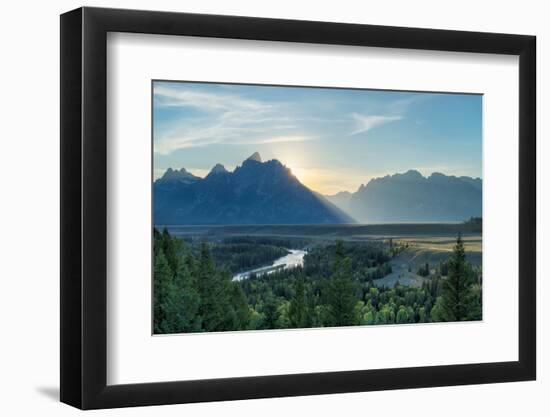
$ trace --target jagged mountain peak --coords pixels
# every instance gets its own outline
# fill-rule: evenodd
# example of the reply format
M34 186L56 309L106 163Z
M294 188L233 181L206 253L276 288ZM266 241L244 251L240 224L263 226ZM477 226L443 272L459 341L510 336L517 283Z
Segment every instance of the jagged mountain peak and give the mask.
M179 170L176 170L170 167L169 167L162 176L161 179L166 180L185 178L189 178L192 177L197 178L183 167Z
M251 161L262 162L262 159L259 153L258 152L254 152L251 156L246 159L246 161Z
M411 180L421 180L425 179L422 174L419 171L412 169L409 170L403 173L398 173L393 175L392 177L396 179Z
M155 182L162 186L171 188L176 184L191 184L201 179L201 178L196 176L189 172L183 167L179 170L176 170L170 167L169 167L160 178L158 178Z
M221 164L217 164L205 178L191 183L185 183L176 181L167 183L155 183L154 219L156 224L330 224L353 223L354 219L300 182L281 162L273 159L262 163L260 155L256 152L232 172L227 172ZM219 176L220 171L226 173Z
M221 174L226 173L228 172L224 165L217 163L211 170L208 175L217 174Z

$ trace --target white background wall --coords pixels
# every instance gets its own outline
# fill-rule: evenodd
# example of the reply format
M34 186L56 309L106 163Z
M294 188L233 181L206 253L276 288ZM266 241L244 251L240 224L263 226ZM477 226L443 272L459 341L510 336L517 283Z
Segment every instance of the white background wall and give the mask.
M0 120L1 124L0 180L2 195L0 206L0 317L2 328L0 347L0 408L2 415L76 415L76 410L58 403L59 217L59 14L82 5L79 1L62 0L55 2L4 2L0 26L1 60ZM544 303L550 292L550 285L545 278L544 257L550 250L550 223L540 214L550 210L549 191L543 189L550 177L550 165L541 166L550 159L550 148L542 139L548 135L548 123L543 118L550 93L550 84L543 73L549 74L550 30L543 1L469 1L452 2L411 0L375 2L338 0L332 2L287 0L270 1L238 0L139 1L89 1L85 5L100 6L334 21L388 25L533 34L538 36L538 137L539 191L538 346L538 381L534 382L292 398L100 411L93 415L147 415L256 416L313 414L322 416L345 415L461 416L470 415L546 415L550 410L546 396L550 389L550 367L547 355L550 341L550 327L546 323L550 315L550 303Z

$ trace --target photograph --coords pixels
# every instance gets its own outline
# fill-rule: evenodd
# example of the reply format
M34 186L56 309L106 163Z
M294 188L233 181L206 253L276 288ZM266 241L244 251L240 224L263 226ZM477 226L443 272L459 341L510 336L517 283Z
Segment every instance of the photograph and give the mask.
M164 334L431 323L482 320L482 95L450 93L214 83L154 80L152 84L153 200L153 313L152 334Z

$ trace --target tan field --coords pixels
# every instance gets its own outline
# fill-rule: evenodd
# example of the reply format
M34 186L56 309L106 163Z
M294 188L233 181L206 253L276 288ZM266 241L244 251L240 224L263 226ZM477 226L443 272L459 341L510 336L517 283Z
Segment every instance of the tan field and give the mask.
M420 250L434 251L439 252L451 252L456 242L456 236L440 237L428 237L424 236L412 237L396 237L395 240L407 243L413 248ZM482 252L482 238L480 234L479 236L466 236L462 237L466 252Z
M456 237L452 236L442 236L434 237L422 236L414 237L409 236L405 237L393 237L394 243L408 244L408 247L396 257L390 261L392 268L392 273L376 281L376 285L390 287L394 286L396 282L406 285L421 286L424 281L428 279L420 276L416 273L419 267L424 266L427 262L431 269L436 267L439 263L448 259L456 243ZM473 265L477 266L481 266L482 262L482 237L480 236L467 236L463 237L467 260Z

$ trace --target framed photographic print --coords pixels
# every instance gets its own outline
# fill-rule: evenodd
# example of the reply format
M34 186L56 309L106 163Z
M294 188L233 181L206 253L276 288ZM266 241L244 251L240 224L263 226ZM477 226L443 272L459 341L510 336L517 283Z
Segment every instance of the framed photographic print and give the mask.
M536 376L535 257L535 38L531 36L146 11L82 8L61 15L61 401L85 409L531 380Z

